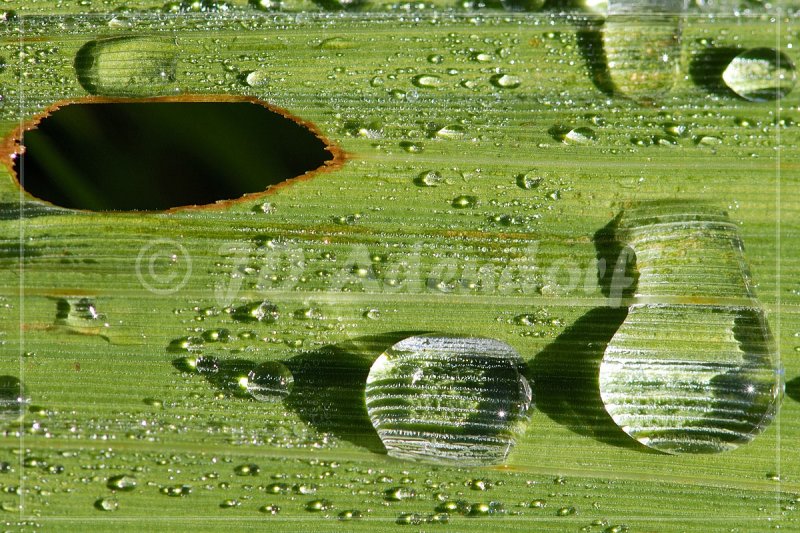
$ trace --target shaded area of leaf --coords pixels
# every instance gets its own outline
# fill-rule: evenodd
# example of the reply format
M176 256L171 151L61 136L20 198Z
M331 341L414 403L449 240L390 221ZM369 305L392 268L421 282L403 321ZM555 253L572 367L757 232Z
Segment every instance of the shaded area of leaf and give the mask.
M617 300L632 297L638 284L639 274L637 269L635 252L630 248L618 234L619 224L623 214L621 213L593 235L593 239L596 249L598 282L604 296Z
M703 88L710 93L720 96L735 97L735 93L727 86L721 76L730 62L743 50L731 47L712 47L701 51L694 56L689 67L689 73L692 80L695 84Z
M632 439L621 430L606 411L600 394L599 371L603 356L608 343L627 316L627 308L602 307L594 309L585 314L542 351L529 363L530 373L535 383L537 398L537 408L554 421L565 426L575 433L592 437L602 442L616 446L629 448L644 452L650 451Z
M787 396L797 402L800 402L800 376L794 379L787 382L785 386L785 391Z
M291 393L284 401L284 405L293 411L304 421L322 432L328 433L375 453L386 454L385 449L368 416L364 396L367 378L373 362L388 348L403 338L418 334L420 332L391 332L382 335L359 337L340 344L326 346L314 351L298 355L282 362L293 373L294 385ZM215 371L201 373L212 386L233 396L243 398L251 397L238 382L258 365L255 361L243 359L220 359L215 361ZM195 372L194 368L187 366L185 357L172 361L174 367L182 372Z
M602 25L595 22L587 21L582 24L576 32L576 43L590 73L591 79L595 86L602 92L607 95L613 95L615 90L608 67L607 59L603 43Z

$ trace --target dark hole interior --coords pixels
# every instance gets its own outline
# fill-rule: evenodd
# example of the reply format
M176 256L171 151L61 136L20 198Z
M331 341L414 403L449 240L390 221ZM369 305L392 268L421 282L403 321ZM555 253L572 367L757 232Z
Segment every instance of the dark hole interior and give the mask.
M246 102L224 103L201 102L195 103L157 102L153 103L73 104L57 110L24 136L25 154L14 163L16 172L24 189L34 196L63 207L91 210L158 210L187 205L201 205L262 191L271 186L319 167L333 156L309 129L260 105Z

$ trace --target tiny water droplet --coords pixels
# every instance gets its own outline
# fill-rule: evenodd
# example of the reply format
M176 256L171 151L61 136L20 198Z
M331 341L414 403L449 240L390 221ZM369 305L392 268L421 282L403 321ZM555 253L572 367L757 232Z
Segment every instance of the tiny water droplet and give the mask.
M265 11L272 11L280 9L282 4L281 0L249 0L248 4L252 7L258 10Z
M368 414L389 454L394 457L466 465L482 465L502 462L515 443L516 434L527 419L532 396L530 386L520 371L524 364L518 354L508 345L492 339L451 336L425 335L410 337L394 345L375 361L369 372L365 394Z
M571 506L567 506L569 507L563 507L559 508L556 512L556 515L561 517L566 516L568 516L576 514L577 512L576 508Z
M522 173L516 176L516 182L517 186L525 190L531 190L536 188L540 185L543 180L543 178L531 172L526 173Z
M234 468L234 474L241 476L257 476L260 472L260 467L256 464L248 463L250 464L243 464L239 465Z
M735 93L744 99L755 102L763 102L779 99L787 95L793 89L796 82L796 69L794 64L788 56L779 50L768 48L754 48L742 52L733 59L723 72L722 78L726 85Z
M289 396L294 386L294 378L290 370L284 364L274 361L268 361L259 365L248 374L247 391L254 399L263 402L273 402L281 400Z
M233 319L242 322L256 322L271 323L276 321L280 317L276 306L267 301L258 301L244 304L231 309L230 314Z
M517 88L521 86L521 79L516 76L508 74L495 74L490 79L490 83L496 87L503 89L513 89Z
M112 490L124 492L129 492L134 490L137 485L137 480L135 477L128 475L117 475L109 478L107 482L107 487Z
M319 499L317 500L312 500L306 504L305 509L310 512L320 512L327 511L333 509L333 503L326 499Z
M420 153L424 150L424 146L422 144L410 141L401 141L399 144L401 148L405 151L409 153Z
M415 185L422 187L435 187L441 185L445 183L445 179L443 175L438 171L434 170L431 170L420 173L414 180Z
M104 511L115 511L119 509L119 504L117 500L113 498L103 498L96 500L94 505L97 510Z
M247 86L254 87L259 87L266 86L269 82L269 75L268 71L260 69L256 69L245 74L244 79Z
M272 504L268 504L270 505L265 505L260 508L260 512L267 514L274 515L278 514L280 511L280 507L276 505Z
M126 36L101 39L88 42L78 52L75 59L75 68L79 83L89 93L103 96L140 97L161 95L175 92L175 84L178 48L174 39L152 36Z
M347 510L339 513L337 518L341 521L350 521L354 520L361 519L363 515L359 510Z
M459 209L463 209L476 207L478 204L478 197L471 195L460 195L453 199L451 202L452 207Z
M597 140L597 136L594 130L588 127L574 127L557 125L548 130L551 135L556 139L566 144L577 144L582 145L589 144Z
M434 88L442 86L442 80L439 76L427 74L424 74L416 76L412 79L412 83L416 86L422 88Z

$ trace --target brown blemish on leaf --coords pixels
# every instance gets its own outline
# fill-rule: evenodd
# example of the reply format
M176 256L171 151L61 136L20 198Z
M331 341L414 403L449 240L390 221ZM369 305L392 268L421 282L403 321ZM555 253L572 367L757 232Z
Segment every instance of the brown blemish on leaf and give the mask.
M318 175L339 169L351 156L325 137L316 125L293 115L286 110L254 97L230 95L195 95L185 95L143 98L113 98L94 96L64 100L55 103L15 129L0 142L0 160L8 169L16 185L27 195L32 197L21 185L15 170L15 158L24 152L22 141L25 132L35 129L40 122L60 108L73 104L149 103L250 103L259 105L307 129L325 145L325 149L332 157L324 162L322 166L269 187L263 191L246 194L238 198L222 200L210 204L178 206L164 210L148 211L100 211L77 209L70 210L91 213L139 214L172 213L193 210L222 210L240 204L253 202L289 187L298 182L311 180ZM60 207L50 202L34 197L40 201L53 206Z

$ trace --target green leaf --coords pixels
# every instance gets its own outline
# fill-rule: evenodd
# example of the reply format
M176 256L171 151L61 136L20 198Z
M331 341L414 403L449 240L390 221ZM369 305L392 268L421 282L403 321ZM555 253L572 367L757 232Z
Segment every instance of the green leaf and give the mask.
M135 0L122 4L30 1L5 3L2 51L0 129L6 136L59 101L193 95L259 98L310 124L344 154L343 163L239 202L159 213L74 211L50 206L21 192L5 165L0 180L0 374L22 381L26 404L8 400L1 447L0 502L8 523L28 529L230 529L385 531L404 523L458 531L697 531L798 529L798 337L800 333L798 159L798 91L772 102L749 102L723 90L714 74L719 50L777 47L797 63L796 8L752 5L712 16L696 7L683 22L679 75L668 93L629 98L608 91L615 78L604 77L600 22L584 12L514 12L445 3L330 6L297 0L267 12L263 2L169 3ZM669 455L649 450L626 435L606 413L599 390L598 365L626 310L611 308L598 280L598 236L629 204L702 201L726 212L739 229L757 294L772 329L789 385L781 414L754 442L721 454ZM398 340L423 332L491 337L512 346L527 363L538 405L503 465L465 468L400 460L388 457L365 411L363 389L372 361ZM283 361L295 376L293 392L282 402L256 402L241 385L251 368L266 361ZM88 43L123 37L121 57L82 81L76 59ZM234 309L267 300L270 320L242 320ZM174 75L153 79L148 60L171 65L174 50ZM194 372L197 355L216 359L217 373ZM450 525L431 523L446 511ZM119 488L121 475L137 480Z

